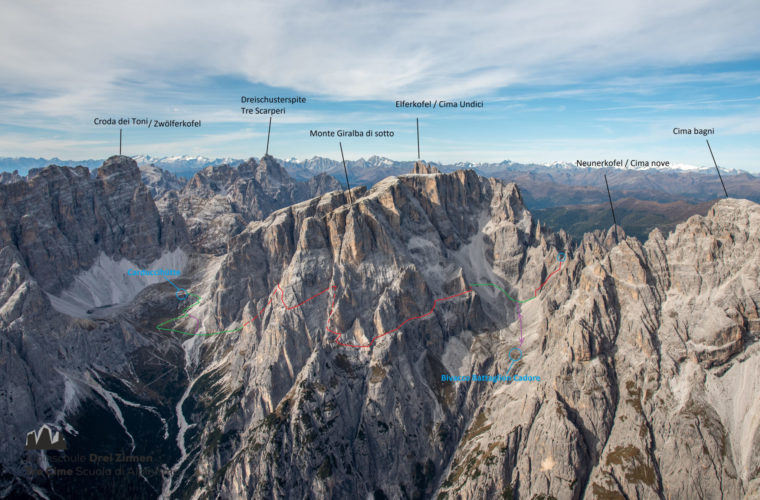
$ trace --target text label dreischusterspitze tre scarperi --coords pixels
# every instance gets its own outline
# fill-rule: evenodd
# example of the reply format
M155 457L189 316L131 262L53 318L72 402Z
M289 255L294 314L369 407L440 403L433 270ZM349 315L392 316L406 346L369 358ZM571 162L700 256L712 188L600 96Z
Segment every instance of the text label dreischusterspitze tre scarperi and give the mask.
M241 96L241 104L282 104L287 105L302 104L306 103L307 99L301 96L289 97L283 97L279 96L275 97L261 96L249 97L245 96ZM277 115L286 113L286 106L278 107L247 107L243 106L240 108L243 115Z

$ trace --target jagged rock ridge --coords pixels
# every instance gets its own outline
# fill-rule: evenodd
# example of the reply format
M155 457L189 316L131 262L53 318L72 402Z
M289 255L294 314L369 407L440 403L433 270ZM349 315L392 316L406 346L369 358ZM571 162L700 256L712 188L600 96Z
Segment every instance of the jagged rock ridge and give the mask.
M187 241L183 220L170 210L160 214L148 190L141 181L139 168L132 158L115 156L108 159L92 178L88 168L48 166L26 180L0 185L0 247L16 247L30 272L46 291L54 293L66 288L77 273L90 268L101 253L116 260L126 258L139 264L146 264L159 258L163 251L176 249Z
M275 210L329 191L342 189L340 185L332 176L320 174L306 181L294 181L282 167L270 156L264 156L258 163L252 158L235 167L225 164L208 166L196 174L180 191L165 193L158 201L159 207L179 211L187 222L192 241L199 250L220 255L225 251L228 238L240 232L249 221L262 219Z
M198 486L199 490L228 497L264 495L478 497L506 494L530 498L537 495L571 498L625 495L629 497L689 496L700 490L741 496L757 490L756 445L729 452L726 426L743 427L752 419L706 397L716 391L693 376L683 394L681 371L735 370L741 380L758 357L744 348L747 340L757 337L757 204L735 200L721 201L706 218L694 217L666 240L655 232L645 246L623 234L590 235L575 249L565 237L547 234L528 214L515 187L479 178L471 172L387 179L369 191L355 190L356 203L348 206L340 194L324 197L278 212L235 237L218 273L219 288L206 315L220 320L212 327L241 324L264 306L279 283L287 304L294 304L331 285L337 288L335 302L316 299L297 312L273 306L247 335L216 339L201 348L206 362L197 376L214 378L220 401L197 421L206 423L195 468L203 474L223 468L225 476ZM565 269L523 308L527 339L517 373L541 376L542 384L441 384L440 374L503 373L519 334L514 307L498 296L475 294L441 306L431 318L413 323L365 350L339 347L323 322L334 306L336 329L362 344L406 319L427 312L435 298L465 289L468 283L487 278L503 285L516 296L525 298L555 265L558 250L568 255ZM722 290L713 316L704 312L716 297L711 290ZM685 455L678 450L703 448L710 453ZM715 473L689 474L707 467Z
M263 220L247 222L219 257L197 256L180 284L204 299L193 311L203 331L235 331L229 334L193 337L182 345L189 382L176 384L185 393L155 404L157 408L180 408L167 443L176 437L183 450L161 486L165 496L261 497L490 498L754 498L759 492L758 371L760 206L745 200L719 201L705 217L691 217L667 238L654 231L645 245L621 233L591 233L576 245L565 234L548 232L524 207L519 188L463 170L445 175L419 166L418 174L386 179L372 188L330 193L272 212ZM149 340L170 353L187 337L151 336L157 322L178 316L182 307L170 286L157 285L146 289L121 316L98 323L98 335L126 338L108 367L126 367L135 346ZM7 285L0 292L0 312L10 339L0 347L21 360L19 342L33 342L41 334L21 335L45 300L15 250L4 248L0 254ZM507 371L539 381L442 383L440 375L501 375ZM436 299L461 292L477 282L492 282L523 302L519 321L515 305L496 289L479 289L440 304L427 316ZM361 345L410 318L421 318L361 349L340 346L326 326L327 317L345 339ZM49 310L44 324L61 335L80 335L81 323L65 321L66 329L51 326L62 317ZM211 174L191 188L235 198ZM109 368L114 377L147 379L144 366L132 372ZM557 266L560 251L567 259L536 296L535 290ZM523 357L512 367L508 352L521 344ZM7 380L21 380L24 375L6 368ZM187 332L194 319L187 317L176 320ZM19 398L36 383L12 389ZM43 398L40 408L61 402ZM33 412L26 413L30 422L40 422ZM58 381L52 369L42 375ZM522 324L526 342L518 343Z
M176 190L181 190L183 186L187 184L187 179L178 176L166 170L159 168L152 164L139 166L142 181L149 190L153 198L158 198L169 191Z

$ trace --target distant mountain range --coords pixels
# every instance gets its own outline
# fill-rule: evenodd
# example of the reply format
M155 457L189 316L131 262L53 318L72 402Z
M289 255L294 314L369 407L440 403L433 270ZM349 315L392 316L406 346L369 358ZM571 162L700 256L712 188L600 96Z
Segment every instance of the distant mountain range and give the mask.
M49 165L53 164L61 166L84 166L93 169L100 167L104 163L104 159L73 160L63 160L57 157L49 158L17 157L0 157L0 173L18 171L21 175L26 175L30 169L39 168L43 168Z
M236 165L247 160L233 157L213 158L203 156L181 155L158 157L147 155L138 155L131 157L140 165L153 165L187 177L207 166L226 164ZM522 163L505 160L497 163L482 162L430 163L443 171L452 171L464 168L473 169L486 174L507 169L515 171L532 171L536 169L565 170L589 170L589 168L577 167L574 163L557 161L546 164L536 163ZM17 171L23 176L32 168L42 168L51 164L62 166L83 166L93 169L99 167L105 159L63 160L59 158L7 157L0 157L0 171ZM342 161L315 156L309 159L300 160L293 158L278 160L292 174L310 177L319 173L334 173L342 170ZM350 160L345 163L352 169L363 169L402 170L408 173L415 161L399 161L375 155L366 159ZM652 168L633 167L626 169L612 169L610 170L700 172L711 173L715 170L710 166L697 166L679 163L668 167ZM744 170L720 168L723 172L730 175L744 173ZM590 170L599 170L599 168L590 168Z
M505 160L498 163L461 162L450 164L429 163L443 173L463 169L476 171L480 175L518 184L527 206L534 210L581 205L608 204L608 198L603 173L607 176L613 201L625 198L665 204L681 201L696 204L724 197L723 189L713 167L701 167L679 164L666 168L633 169L580 167L568 162L555 162L548 164L522 163ZM398 161L379 156L346 161L350 186L364 185L369 187L390 176L396 176L413 171L414 161ZM153 165L174 175L180 180L190 178L202 169L226 164L235 167L242 164L244 160L227 157L214 159L201 156L179 156L157 157L141 155L132 158L141 166ZM309 159L276 160L295 181L305 182L319 175L331 175L345 185L345 175L341 161L316 156ZM100 165L100 160L66 161L55 158L0 158L0 183L13 182L18 176L50 164L87 166L92 171ZM760 176L736 169L721 169L727 192L731 196L760 202ZM1 170L18 170L18 174ZM647 227L641 230L647 232L652 228Z

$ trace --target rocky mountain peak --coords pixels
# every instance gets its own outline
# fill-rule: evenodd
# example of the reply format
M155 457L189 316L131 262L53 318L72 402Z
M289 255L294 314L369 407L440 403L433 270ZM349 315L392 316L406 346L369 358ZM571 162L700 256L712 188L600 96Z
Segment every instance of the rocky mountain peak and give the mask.
M113 155L106 160L102 166L98 168L96 174L99 179L110 182L123 182L133 184L138 183L140 179L140 171L136 161L128 156Z
M187 179L178 176L168 171L151 164L140 166L140 170L142 182L146 185L155 199L170 191L176 191L182 189L187 183Z
M214 308L221 325L241 324L261 310L251 337L227 342L216 366L245 366L249 359L272 367L265 373L232 368L223 377L240 378L247 392L230 403L249 409L236 431L253 441L219 448L220 460L200 458L198 470L214 469L232 458L217 490L250 495L319 492L327 496L362 496L366 494L436 496L531 498L539 495L566 498L665 496L669 490L688 497L696 480L704 491L729 491L734 496L754 490L747 444L725 441L730 429L750 424L752 436L760 431L743 412L720 405L723 372L733 380L748 380L759 351L747 352L745 339L757 337L757 284L758 205L723 199L704 217L693 217L668 237L653 232L646 245L618 230L618 242L610 231L589 234L576 249L566 236L542 229L524 207L518 186L485 179L468 170L443 175L401 175L354 193L356 202L348 206L343 192L328 194L276 212L237 235L220 267ZM507 374L521 379L503 383L441 382L441 375ZM371 451L392 448L417 463L408 474L407 461ZM706 447L711 458L680 452L691 446ZM685 464L692 470L714 472L688 476L674 464ZM282 448L295 451L288 459L272 460ZM520 362L510 363L512 350L520 346ZM502 291L475 287L474 283L498 285ZM304 471L322 470L326 482ZM242 280L237 270L251 269ZM367 483L351 481L358 473Z
M439 169L434 166L420 161L416 161L413 168L412 173L415 174L430 174L441 173Z
M258 165L258 163L255 158L252 157L238 165L237 169L242 177L247 178L254 178Z
M86 167L62 167L51 165L29 176L27 181L0 185L0 244L13 245L18 249L32 274L46 291L55 293L67 287L76 273L90 268L101 253L116 260L126 258L139 263L146 263L156 259L164 249L172 249L182 244L181 229L164 225L149 191L141 181L139 168L133 159L123 156L114 156L107 160L93 178Z
M232 184L240 178L239 170L227 164L221 164L217 165L209 165L198 172L191 178L184 189L189 193L192 193L198 196L210 196L226 193Z
M279 163L270 156L264 156L258 164L253 157L234 168L228 165L209 166L196 174L176 196L165 195L158 203L162 210L177 210L185 219L193 242L200 251L221 255L226 249L228 239L241 231L249 221L262 219L276 209L340 188L340 184L332 176L320 175L303 182L293 180Z
M270 155L264 155L261 159L256 169L255 168L254 178L261 184L266 187L272 187L287 183L293 182L290 176L284 168Z
M0 172L0 183L8 183L17 182L23 180L23 176L19 175L18 169L11 172L5 171Z
M160 456L162 475L137 482L166 497L469 498L755 498L760 491L760 410L757 404L760 363L760 206L744 200L722 199L704 217L694 216L666 236L655 230L644 244L619 230L590 232L576 245L564 233L547 230L528 212L518 185L481 177L471 169L432 175L422 165L413 173L386 178L373 186L325 192L330 176L311 183L283 182L276 191L256 180L279 173L267 157L236 169L235 180L228 167L204 172L197 183L220 182L209 197L187 189L164 194L161 221L151 226L151 199L139 179L114 185L111 179L131 169L129 165L91 176L84 170L48 167L27 182L0 185L0 350L11 362L0 363L0 388L14 404L0 398L0 419L11 436L22 436L42 420L58 422L73 454L93 444L88 421L110 426L113 448ZM97 228L103 253L141 258L137 248L161 249L166 215L173 206L184 212L196 252L176 283L152 283L112 317L76 319L52 309L42 289L59 275L77 277L66 262L84 266ZM24 481L23 442L0 442L3 469ZM43 268L52 248L63 256L55 270Z

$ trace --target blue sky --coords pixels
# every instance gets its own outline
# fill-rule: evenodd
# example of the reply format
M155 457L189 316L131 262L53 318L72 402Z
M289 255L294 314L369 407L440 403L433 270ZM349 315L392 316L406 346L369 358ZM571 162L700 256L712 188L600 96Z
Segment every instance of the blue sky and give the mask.
M716 128L710 142L721 166L760 172L760 4L755 1L693 1L619 3L596 1L417 2L412 7L403 2L299 2L289 1L238 3L153 2L47 5L30 2L6 6L0 24L0 156L59 157L65 159L103 158L118 151L118 127L97 127L91 121L96 117L146 117L154 119L201 119L201 129L163 130L124 126L124 153L158 156L187 155L246 157L264 154L268 118L240 114L240 96L304 95L308 103L287 107L287 113L274 118L269 152L279 157L339 156L338 138L310 138L309 129L393 130L394 138L341 138L347 159L379 155L401 160L416 158L415 118L420 118L422 158L438 162L493 161L549 162L616 158L665 161L693 165L712 164L703 136L673 136L672 127ZM483 100L485 108L474 110L396 110L395 99Z

